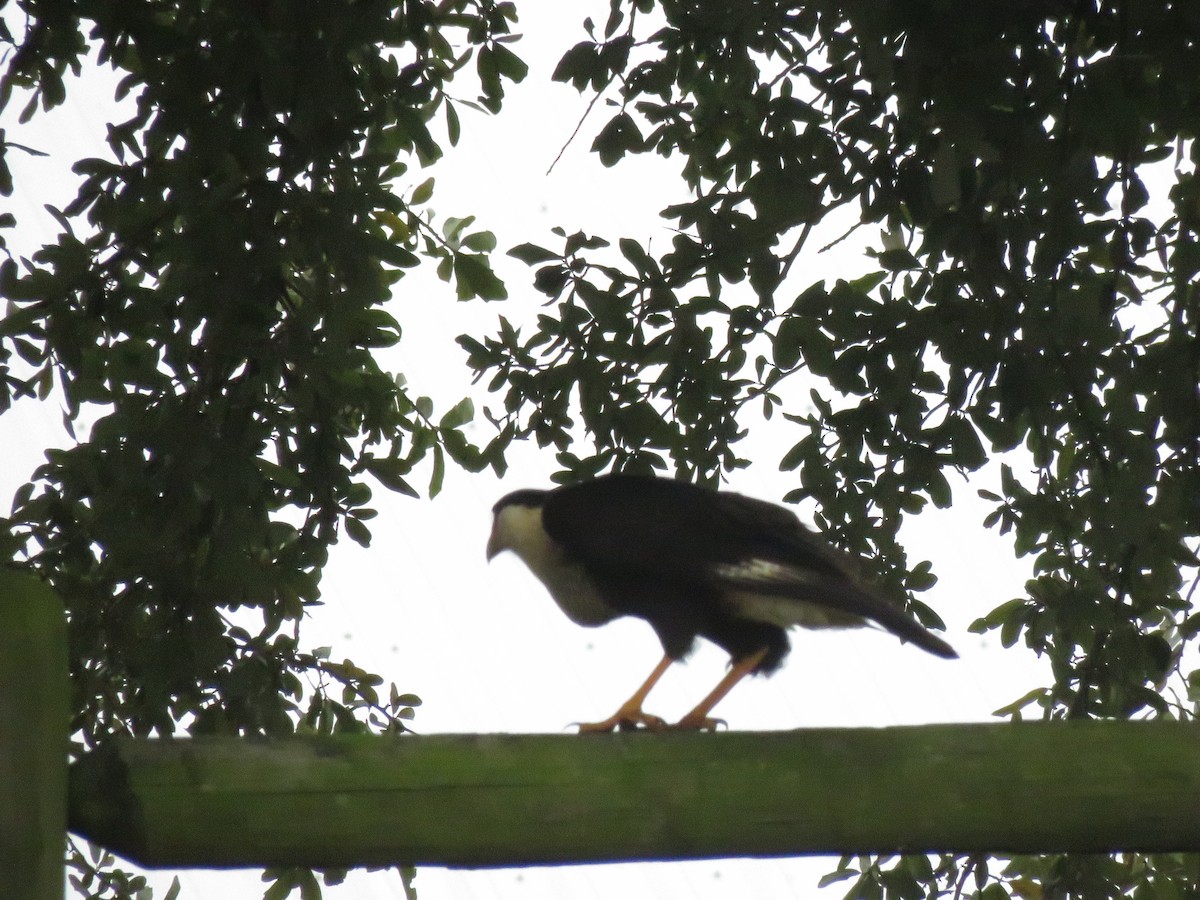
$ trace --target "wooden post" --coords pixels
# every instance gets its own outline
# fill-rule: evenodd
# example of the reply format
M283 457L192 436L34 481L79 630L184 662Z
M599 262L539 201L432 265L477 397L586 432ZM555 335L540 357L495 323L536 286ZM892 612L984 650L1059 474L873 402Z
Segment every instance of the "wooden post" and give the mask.
M0 897L15 900L62 900L65 882L64 862L67 812L67 767L69 732L69 684L65 617L62 605L48 586L34 576L0 569Z
M125 740L80 760L71 773L71 829L147 866L341 866L405 863L475 867L606 861L879 852L1168 852L1200 850L1200 722L1067 722L1046 724L973 724L871 729L813 729L788 732L700 734L345 736L280 739Z

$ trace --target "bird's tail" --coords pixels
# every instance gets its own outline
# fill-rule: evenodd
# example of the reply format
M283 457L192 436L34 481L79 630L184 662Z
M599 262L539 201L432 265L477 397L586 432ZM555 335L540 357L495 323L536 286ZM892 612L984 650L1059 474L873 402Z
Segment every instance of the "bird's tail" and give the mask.
M726 572L722 576L722 583L727 587L738 588L758 593L793 598L802 603L822 606L840 614L872 621L904 641L909 642L934 655L944 658L957 658L958 654L948 643L928 630L898 604L842 572L834 576L804 573L805 577L776 578L746 577Z
M910 642L922 649L941 658L957 658L958 654L947 642L930 631L898 604L855 580L838 579L829 585L830 595L836 598L837 605L850 609L857 614L876 623L903 641Z
M910 642L930 653L943 658L957 658L958 654L948 643L927 629L908 613L897 607L889 604L877 613L867 616L904 641Z

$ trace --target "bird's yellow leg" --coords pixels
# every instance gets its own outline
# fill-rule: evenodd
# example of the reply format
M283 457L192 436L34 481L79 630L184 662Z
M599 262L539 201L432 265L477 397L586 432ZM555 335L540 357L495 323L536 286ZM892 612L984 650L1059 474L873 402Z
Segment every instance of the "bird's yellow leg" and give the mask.
M597 723L577 723L581 733L610 732L617 728L624 730L644 727L649 730L664 730L668 724L659 717L644 712L641 707L649 693L674 661L668 654L664 656L652 673L631 697L609 718Z
M670 726L672 730L704 730L715 731L719 725L725 724L723 720L709 717L711 710L747 675L753 672L765 658L767 651L766 647L753 655L735 663L714 689L690 712L674 725Z

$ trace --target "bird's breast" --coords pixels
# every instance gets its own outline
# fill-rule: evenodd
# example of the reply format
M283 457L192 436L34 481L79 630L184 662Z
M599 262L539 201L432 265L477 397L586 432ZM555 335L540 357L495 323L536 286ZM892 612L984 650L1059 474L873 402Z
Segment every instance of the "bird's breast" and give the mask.
M619 613L606 602L582 567L560 562L537 574L561 610L576 624L584 626L596 626L604 624L618 617Z
M569 560L560 551L545 544L531 542L514 548L518 555L532 572L543 584L562 611L576 624L584 626L599 626L616 618L621 614L605 601L593 580L589 578L584 567Z

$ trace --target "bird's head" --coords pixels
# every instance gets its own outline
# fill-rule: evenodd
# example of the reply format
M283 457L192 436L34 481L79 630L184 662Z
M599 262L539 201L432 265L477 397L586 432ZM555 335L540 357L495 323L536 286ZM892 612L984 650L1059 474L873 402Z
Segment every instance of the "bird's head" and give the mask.
M487 545L487 557L489 561L504 550L511 550L524 559L530 551L545 544L546 539L541 519L542 506L549 491L530 489L523 489L504 496L493 507L493 525Z

